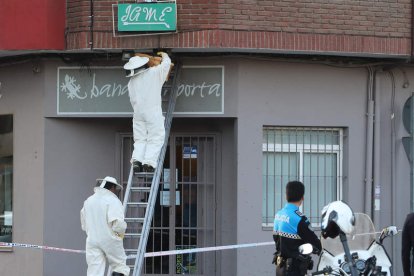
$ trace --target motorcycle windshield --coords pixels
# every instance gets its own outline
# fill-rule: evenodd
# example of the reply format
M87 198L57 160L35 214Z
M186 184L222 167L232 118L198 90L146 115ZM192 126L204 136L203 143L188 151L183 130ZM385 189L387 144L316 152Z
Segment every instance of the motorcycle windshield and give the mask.
M358 250L367 250L376 237L374 224L368 215L361 213L355 213L355 227L353 233L347 236L347 241L351 252ZM333 239L329 238L325 239L321 238L322 245L323 249L324 249L333 255L343 254L343 247L341 242L339 236Z

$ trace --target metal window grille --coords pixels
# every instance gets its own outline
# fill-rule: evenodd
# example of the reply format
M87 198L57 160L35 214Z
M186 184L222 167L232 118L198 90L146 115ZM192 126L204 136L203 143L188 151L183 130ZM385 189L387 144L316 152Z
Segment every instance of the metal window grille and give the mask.
M262 174L263 201L262 212L262 226L273 226L274 214L286 204L285 191L285 186L289 181L296 180L302 181L305 186L305 199L301 210L309 219L312 225L316 226L320 224L320 212L323 206L330 202L341 198L342 183L343 149L343 130L339 128L317 128L295 127L267 127L263 128L263 142L262 149L263 153Z
M13 198L13 134L13 115L0 115L0 241L12 243L13 239ZM5 246L0 246L0 251L11 250L11 247Z

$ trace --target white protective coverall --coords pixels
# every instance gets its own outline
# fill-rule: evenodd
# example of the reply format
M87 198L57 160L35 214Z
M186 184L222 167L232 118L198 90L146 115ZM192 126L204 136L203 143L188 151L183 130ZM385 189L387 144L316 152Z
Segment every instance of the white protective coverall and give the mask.
M124 235L127 225L124 219L124 213L122 203L114 193L104 188L98 187L94 187L94 195L90 196L84 203L81 213L81 222L82 230L86 231L87 235L86 246L86 260L88 265L87 276L104 276L106 260L107 260L113 271L121 273L125 275L129 275L130 269L126 264L126 255L123 246L123 241L121 237Z
M132 156L132 161L138 161L144 164L148 164L154 168L156 167L160 151L164 143L165 134L164 121L164 117L162 113L161 91L170 69L171 61L168 55L162 52L162 62L158 65L142 71L130 79L128 86L130 101L134 111L133 122L134 149Z

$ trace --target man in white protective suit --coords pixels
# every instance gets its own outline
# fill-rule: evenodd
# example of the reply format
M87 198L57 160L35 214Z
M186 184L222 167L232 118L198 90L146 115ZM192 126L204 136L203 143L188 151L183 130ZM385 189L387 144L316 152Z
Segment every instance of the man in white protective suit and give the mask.
M128 85L130 101L134 111L133 118L133 125L134 147L131 161L134 169L134 173L144 172L153 173L155 169L161 149L164 143L165 134L164 119L162 112L161 90L163 85L167 78L171 65L171 61L168 55L163 52L156 53L162 57L161 62L159 62L160 57L153 57L146 55L134 56L124 65L127 75L130 79Z
M103 179L98 179L98 186L94 188L94 194L85 201L80 213L82 230L86 232L87 236L86 243L86 260L88 265L87 276L104 276L106 263L108 261L110 267L113 272L111 276L129 275L130 269L126 264L126 255L123 246L123 239L127 225L124 219L124 210L121 202L115 193L122 188L115 178L108 176Z

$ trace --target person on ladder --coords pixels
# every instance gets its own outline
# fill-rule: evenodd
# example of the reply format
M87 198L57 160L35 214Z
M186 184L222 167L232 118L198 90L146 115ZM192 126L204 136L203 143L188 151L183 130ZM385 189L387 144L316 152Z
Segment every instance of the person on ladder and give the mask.
M143 54L138 54L130 59L124 66L128 77L130 77L128 88L130 101L134 111L133 118L133 126L134 148L131 161L133 168L134 174L142 172L153 173L155 169L161 149L164 143L165 134L164 121L164 117L162 113L161 98L161 92L163 84L167 80L171 65L171 61L168 55L164 52L158 52L157 55L161 56L162 59Z
M88 267L87 272L87 276L104 276L106 263L107 260L113 272L111 276L116 276L129 275L130 269L126 264L126 256L123 245L123 239L127 225L124 219L124 210L121 202L118 198L116 194L122 187L115 178L108 176L103 179L97 179L99 186L94 188L94 194L85 201L83 207L80 212L82 230L86 232L87 236L86 243L86 259Z

